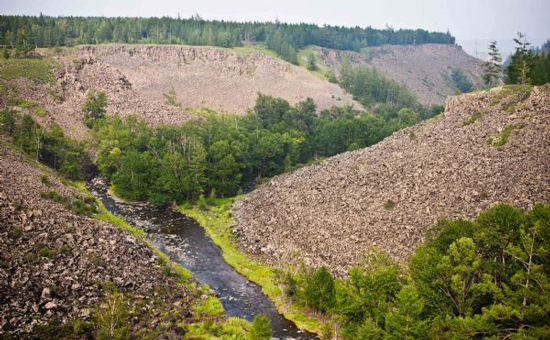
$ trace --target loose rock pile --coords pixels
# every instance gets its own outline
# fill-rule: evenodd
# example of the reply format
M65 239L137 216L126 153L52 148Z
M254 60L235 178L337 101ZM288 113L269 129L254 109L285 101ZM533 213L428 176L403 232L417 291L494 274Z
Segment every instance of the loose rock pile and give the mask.
M482 210L499 203L504 202L523 208L529 208L538 202L550 202L550 85L533 89L529 98L521 102L517 93L502 96L509 89L495 89L481 93L448 98L444 115L396 133L378 144L368 148L335 156L322 162L273 179L234 205L235 230L244 250L264 257L268 262L289 261L295 254L301 254L306 263L316 266L326 265L341 276L362 258L369 247L375 246L390 254L395 260L404 261L424 239L425 232L441 218L472 218ZM500 147L489 145L496 138L502 137L510 126L514 127L507 143Z
M34 325L47 322L53 318L64 321L70 318L89 318L92 306L103 299L105 282L112 281L122 292L132 292L137 301L143 301L145 311L152 319L150 327L161 319L154 318L162 313L169 315L177 311L181 315L189 315L190 294L177 284L173 278L165 276L161 271L155 254L148 246L130 234L119 230L114 226L69 211L64 205L41 197L41 193L55 191L61 196L70 199L82 198L83 194L62 184L50 173L48 177L29 160L25 160L20 153L0 144L0 334L6 331L24 332L32 329ZM160 287L164 293L163 302L167 309L159 310L152 301Z

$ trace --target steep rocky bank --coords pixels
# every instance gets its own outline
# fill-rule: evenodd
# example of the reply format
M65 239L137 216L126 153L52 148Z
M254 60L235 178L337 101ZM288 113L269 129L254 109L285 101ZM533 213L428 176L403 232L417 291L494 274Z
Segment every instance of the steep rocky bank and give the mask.
M451 97L447 100L445 113L430 120L398 132L376 145L362 150L344 153L321 162L275 178L248 195L234 206L235 226L234 231L246 251L260 255L271 263L281 260L288 261L293 255L300 254L310 265L326 265L339 274L344 274L348 268L359 261L369 247L376 246L398 260L405 260L424 238L426 231L440 218L472 218L483 209L504 202L523 208L530 208L535 202L550 202L550 89L550 85L533 89L517 87L498 88L476 94Z
M143 317L144 324L134 325L132 332L144 327L154 327L162 322L178 322L192 316L190 307L198 292L190 290L193 285L191 280L188 289L176 282L178 277L166 274L166 266L149 246L128 232L123 232L111 224L99 221L78 213L72 207L93 204L79 191L60 182L50 170L38 168L34 162L13 149L0 143L0 334L11 330L16 333L30 331L35 325L47 323L55 319L63 322L75 318L89 320L94 308L101 304L105 296L107 283L111 282L122 292L131 293L139 312L134 313L135 317ZM173 319L164 321L165 315Z
M469 55L458 45L424 44L420 45L391 45L367 48L363 53L340 51L323 48L316 49L322 62L337 73L343 60L348 59L352 66L365 65L374 67L390 78L395 80L404 85L419 97L419 101L423 104L443 103L447 95L454 95L456 90L450 86L450 74L453 69L461 69L472 82L479 87L482 83L482 61Z

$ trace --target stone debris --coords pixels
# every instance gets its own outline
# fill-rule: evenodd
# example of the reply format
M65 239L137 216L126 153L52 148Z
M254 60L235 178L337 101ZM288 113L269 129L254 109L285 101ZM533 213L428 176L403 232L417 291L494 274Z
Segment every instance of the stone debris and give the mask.
M397 261L405 261L418 245L423 242L426 231L442 218L473 218L482 210L503 202L527 209L537 202L550 202L550 85L534 88L528 100L513 104L514 94L502 99L497 106L493 101L499 89L452 97L447 100L445 113L420 124L400 131L371 147L338 155L321 162L275 178L235 203L233 213L236 223L234 231L244 251L261 256L269 263L291 262L298 258L313 266L327 265L334 273L344 275L349 268L360 261L369 247L375 246L388 253ZM504 132L506 126L515 126L506 144L499 147L490 145L490 140ZM482 117L472 122L472 115L480 113Z
M52 173L44 180L45 173L26 157L0 143L0 334L6 331L25 332L31 330L34 325L46 323L53 318L63 321L76 317L90 318L91 310L104 296L104 284L108 281L115 283L120 291L133 293L137 300L157 294L155 288L162 287L167 294L165 298L175 311L189 314L190 294L175 282L174 278L164 276L156 262L157 256L145 243L109 224L81 215L77 215L61 204L41 198L41 193L53 190L63 197L71 198L86 197L78 190L65 186ZM153 318L163 312L147 302L147 310Z

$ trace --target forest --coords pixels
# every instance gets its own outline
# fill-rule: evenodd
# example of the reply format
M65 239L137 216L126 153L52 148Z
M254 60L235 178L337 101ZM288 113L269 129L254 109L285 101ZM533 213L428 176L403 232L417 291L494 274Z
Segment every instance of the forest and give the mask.
M41 16L0 16L0 44L14 47L20 42L28 46L41 47L70 46L81 44L120 43L205 45L224 47L236 47L248 42L261 42L289 62L297 63L297 51L307 45L314 45L341 50L352 50L357 51L368 46L378 46L386 44L399 44L397 45L436 43L441 44L455 44L455 38L448 32L431 32L421 29L402 29L396 30L390 27L384 29L332 26L321 26L306 23L290 24L278 22L242 22L206 20L197 15L187 19L166 17L158 18L96 17L56 17L40 15Z
M194 201L203 197L226 197L233 196L257 180L271 177L324 157L373 145L401 128L412 125L442 111L437 107L431 110L403 108L384 106L374 115L348 107L327 109L317 116L315 104L311 99L292 105L285 100L259 94L253 110L243 116L219 115L213 112L205 112L201 118L180 126L166 126L154 128L132 116L124 120L118 117L96 119L93 124L93 132L97 142L98 155L97 164L101 172L111 180L118 195L132 200L147 200L156 206L173 202Z
M285 292L292 300L325 314L342 327L340 332L346 339L365 340L422 339L548 339L550 335L548 316L550 312L550 253L547 248L550 241L550 205L537 204L531 211L524 211L502 203L480 213L475 220L442 220L432 228L425 244L416 250L405 267L395 262L382 252L372 249L361 263L350 270L347 278L334 278L325 267L314 269L304 267L296 272L280 272L280 279L285 287ZM331 338L333 327L328 324L323 335L326 339Z

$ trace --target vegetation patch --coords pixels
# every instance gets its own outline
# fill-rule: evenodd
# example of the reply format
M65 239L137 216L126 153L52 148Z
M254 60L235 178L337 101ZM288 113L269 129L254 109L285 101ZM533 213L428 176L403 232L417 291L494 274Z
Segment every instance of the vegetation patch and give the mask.
M517 129L521 129L525 127L525 124L521 123L516 123L518 124L512 124L505 127L503 131L499 134L488 139L487 138L487 143L492 146L497 147L503 146L503 145L507 144L511 135L513 131Z
M472 124L476 122L478 120L484 117L485 114L482 112L476 112L465 119L463 123L463 126L467 126Z
M0 59L0 78L7 80L11 80L19 78L25 78L43 83L52 82L55 80L50 68L55 67L56 63L53 58L13 58L11 59Z
M393 200L389 199L385 202L384 207L384 209L388 211L390 211L394 209L395 208L395 204Z
M529 85L505 85L494 95L489 105L492 106L501 105L502 110L507 112L512 113L516 111L518 105L528 99L532 91L533 86Z

